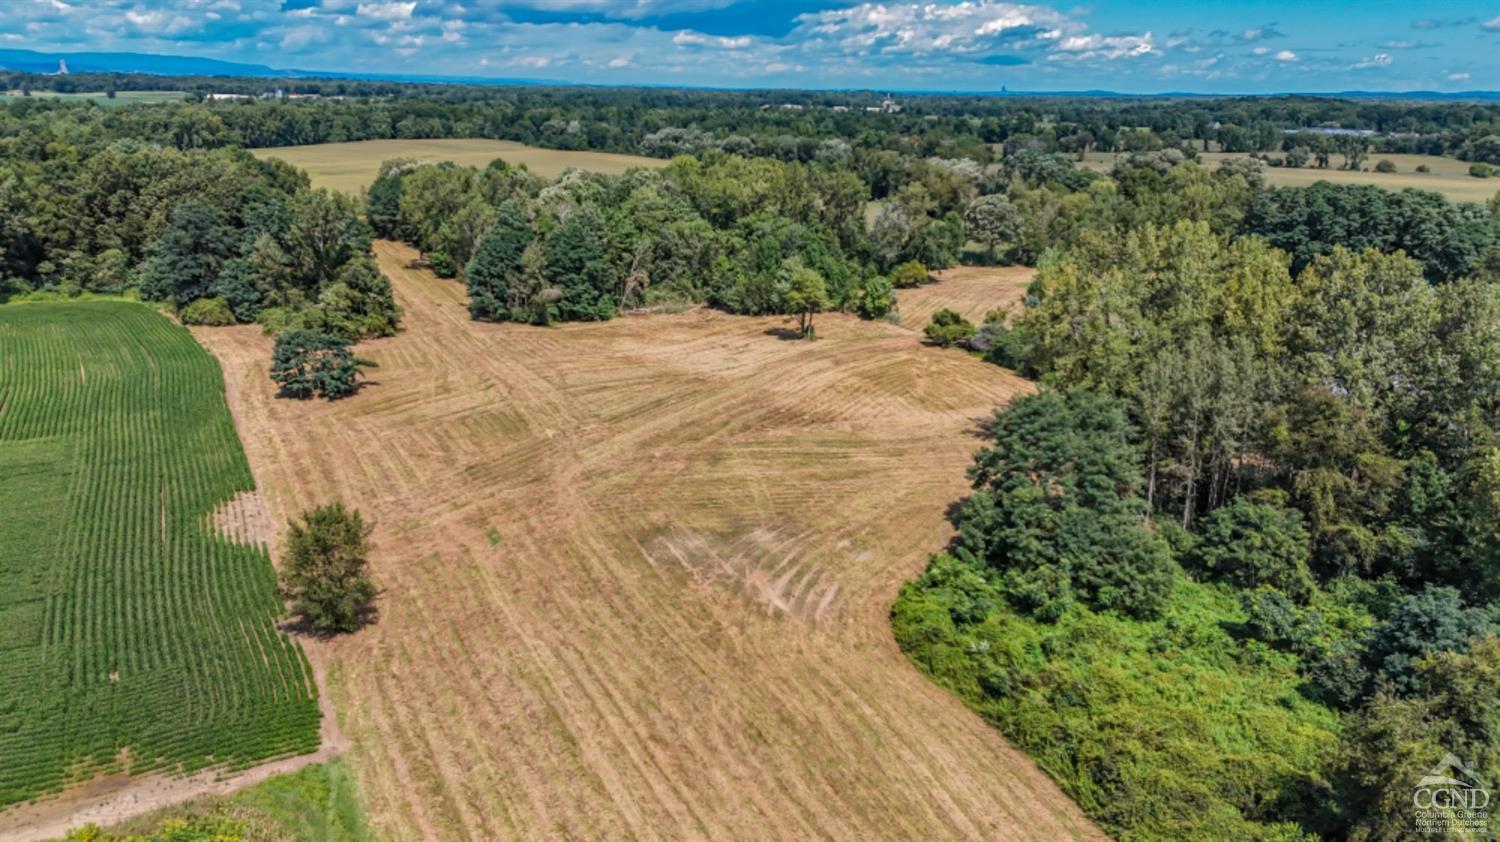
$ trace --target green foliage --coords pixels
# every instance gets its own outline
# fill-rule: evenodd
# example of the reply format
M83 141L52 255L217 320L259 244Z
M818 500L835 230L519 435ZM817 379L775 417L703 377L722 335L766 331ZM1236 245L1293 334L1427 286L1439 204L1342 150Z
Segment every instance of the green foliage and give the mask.
M1316 814L1328 783L1339 726L1335 714L1299 695L1300 676L1293 658L1235 638L1227 631L1244 620L1231 597L1217 587L1179 580L1156 620L1142 621L1068 605L1042 618L1011 610L1013 596L976 569L952 557L939 554L924 575L904 587L891 613L897 640L918 668L957 694L1027 752L1105 829L1123 839L1301 839L1300 821Z
M1466 652L1472 639L1497 632L1496 614L1491 610L1463 606L1459 592L1452 588L1428 586L1421 591L1404 597L1395 607L1388 618L1373 630L1368 648L1368 658L1375 676L1389 682L1398 693L1407 694L1421 688L1414 667L1422 658L1439 652Z
M520 281L523 254L533 239L534 233L522 207L514 201L506 201L496 211L496 222L481 238L474 255L465 268L464 274L470 296L469 309L473 318L492 321L502 321L515 318L521 303L516 296L523 287Z
M372 527L366 524L358 511L345 509L342 503L336 502L303 513L299 521L290 521L281 574L284 592L294 610L315 630L327 632L351 632L358 628L375 594L375 588L367 574L367 539Z
M228 304L222 298L201 298L195 300L182 309L179 315L182 322L188 325L215 326L235 325L235 317Z
M815 336L813 320L814 315L830 307L832 303L828 295L823 276L813 269L802 265L793 257L784 264L780 295L783 311L798 316L800 335L809 340Z
M559 290L562 294L555 304L559 317L568 320L589 320L608 319L613 315L620 288L616 271L606 259L605 248L606 232L602 216L591 208L575 211L544 239L545 268L544 272L548 285Z
M1396 164L1388 159L1381 159L1375 166L1375 171L1381 173L1386 173L1388 174L1397 172Z
M279 335L276 340L270 372L271 377L281 388L281 395L305 400L317 396L332 400L352 395L358 388L357 380L360 367L371 363L355 359L346 341L325 332L294 327Z
M1470 165L1468 169L1469 175L1476 178L1488 178L1492 176L1494 172L1494 167L1487 163L1481 162L1475 162Z
M960 559L1001 572L1049 568L1064 577L1079 600L1094 608L1143 617L1156 615L1172 586L1171 549L1145 524L1146 502L1138 495L1141 484L1138 452L1130 440L1131 430L1120 401L1089 393L1045 391L1018 399L994 418L990 434L995 444L977 453L969 472L975 491L959 508L953 553Z
M865 279L858 298L855 303L856 311L863 317L869 319L878 319L886 316L895 310L896 302L893 288L889 279L879 275L871 275Z
M956 311L944 308L935 312L930 323L924 327L924 334L928 342L941 347L950 347L963 344L975 335L975 326Z
M1297 274L1318 255L1331 252L1337 245L1356 252L1371 248L1390 254L1398 250L1422 264L1424 273L1432 280L1456 278L1471 273L1490 249L1500 242L1500 225L1478 206L1451 204L1439 194L1411 189L1393 192L1375 186L1320 182L1306 188L1273 188L1256 195L1245 223L1248 231L1266 237L1271 243L1293 255L1293 274Z
M913 288L929 282L931 278L927 268L918 261L908 261L893 267L888 275L889 282L895 288Z
M1238 497L1229 504L1215 510L1203 520L1193 559L1195 566L1211 576L1249 590L1265 585L1278 589L1301 602L1312 597L1314 586L1307 565L1310 553L1307 534L1299 511Z
M214 513L255 486L228 412L218 363L184 329L137 303L115 301L10 304L0 308L0 357L11 361L0 375L0 563L0 675L17 678L0 682L0 806L15 803L128 767L133 774L221 766L232 769L317 748L319 714L310 672L298 645L275 627L280 608L273 568L265 550L219 532Z
M1013 244L1020 239L1024 223L1021 213L1004 194L991 194L976 198L964 212L964 222L969 237L984 244L991 260L995 257L998 248Z
M341 758L322 764L310 765L292 773L273 776L254 786L226 796L208 796L131 819L103 831L92 825L73 831L65 842L178 842L182 840L221 842L228 840L277 840L281 842L373 842L375 836L368 826L350 768Z

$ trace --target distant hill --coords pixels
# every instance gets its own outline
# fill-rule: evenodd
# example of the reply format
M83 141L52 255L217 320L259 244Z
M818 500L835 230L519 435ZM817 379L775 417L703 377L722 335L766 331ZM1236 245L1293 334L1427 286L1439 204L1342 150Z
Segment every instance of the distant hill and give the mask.
M191 57L119 52L43 52L15 49L0 49L0 69L39 73L51 73L57 71L60 60L66 60L70 72L141 73L164 75L282 76L299 75L296 71L277 70L267 66Z

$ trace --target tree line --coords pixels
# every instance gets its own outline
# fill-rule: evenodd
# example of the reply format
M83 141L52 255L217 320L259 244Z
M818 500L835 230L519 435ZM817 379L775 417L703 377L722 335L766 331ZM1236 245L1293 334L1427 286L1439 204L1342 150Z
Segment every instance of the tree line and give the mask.
M1264 188L1256 161L1208 172L1176 149L1123 156L1113 172L1071 190L1012 182L1006 190L1024 222L1011 252L1037 261L1038 273L1023 306L974 326L949 313L929 331L939 345L955 342L1039 381L1042 391L998 413L969 473L974 491L954 512L957 537L903 593L892 613L898 638L916 663L997 723L1113 833L1144 838L1399 839L1411 832L1411 788L1450 751L1490 781L1500 769L1500 386L1500 206L1455 205L1434 194L1351 186Z

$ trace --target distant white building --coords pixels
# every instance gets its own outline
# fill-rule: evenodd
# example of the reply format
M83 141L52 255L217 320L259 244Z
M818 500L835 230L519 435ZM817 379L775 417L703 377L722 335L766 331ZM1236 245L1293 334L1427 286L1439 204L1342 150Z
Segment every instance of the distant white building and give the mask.
M69 71L65 59L59 59L59 66L55 75L64 76L69 75Z
M205 95L205 99L213 101L238 100L248 100L253 98L248 94L226 93L209 93Z

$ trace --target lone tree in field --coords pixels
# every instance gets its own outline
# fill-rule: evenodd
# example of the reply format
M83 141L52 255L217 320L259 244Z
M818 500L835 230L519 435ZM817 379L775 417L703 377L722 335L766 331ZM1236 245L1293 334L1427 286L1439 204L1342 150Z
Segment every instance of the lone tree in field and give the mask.
M970 238L983 243L986 247L987 258L993 263L999 247L1012 245L1021 239L1023 220L1020 212L1006 195L991 194L977 197L964 212L964 222Z
M270 375L286 396L303 399L319 396L332 400L352 395L358 389L357 378L361 367L375 364L354 357L347 341L321 331L297 328L285 331L277 339L273 353Z
M358 629L361 615L375 594L375 587L367 575L366 539L371 530L357 510L350 510L337 502L304 512L300 522L290 521L283 569L281 573L284 594L292 603L292 610L303 617L312 628L326 632L350 632Z
M810 339L815 337L813 321L814 315L832 306L823 276L814 269L796 263L788 267L787 284L782 294L782 302L786 312L798 316L800 332L803 338Z

